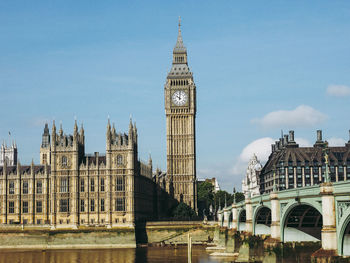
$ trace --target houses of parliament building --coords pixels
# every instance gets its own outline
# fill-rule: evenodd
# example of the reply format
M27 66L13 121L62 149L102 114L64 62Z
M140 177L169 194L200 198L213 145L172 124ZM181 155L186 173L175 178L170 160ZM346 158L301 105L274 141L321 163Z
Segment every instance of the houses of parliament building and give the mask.
M136 125L130 121L128 133L117 133L115 127L108 121L106 131L106 154L95 153L91 155L85 153L85 138L83 125L79 129L76 120L73 129L73 133L69 135L64 132L61 125L58 130L53 121L50 133L48 124L45 125L40 150L40 165L21 165L17 158L17 148L10 151L2 147L2 158L3 162L0 166L0 224L26 224L49 225L53 227L70 227L74 228L80 225L97 225L110 227L117 226L133 226L136 221L154 219L158 212L159 207L158 202L159 191L164 191L167 195L180 202L184 202L196 211L197 207L196 161L195 142L196 87L187 63L187 50L183 44L179 22L179 29L177 41L173 53L173 59L172 68L167 77L165 87L165 104L167 140L167 171L164 177L152 176L152 162L151 157L146 164L138 160L138 137Z
M57 133L55 123L53 123L51 134L47 123L45 126L40 149L40 165L22 166L19 161L14 165L10 166L5 162L0 169L0 177L1 223L6 224L18 223L23 224L48 224L54 226L74 227L78 225L100 225L113 226L118 225L131 226L135 221L150 218L154 211L152 171L152 160L150 159L147 164L138 160L137 147L137 127L130 121L128 133L117 133L115 127L108 122L106 132L106 154L102 155L98 153L91 155L85 154L85 139L83 126L79 129L75 121L73 135L66 135L61 126Z

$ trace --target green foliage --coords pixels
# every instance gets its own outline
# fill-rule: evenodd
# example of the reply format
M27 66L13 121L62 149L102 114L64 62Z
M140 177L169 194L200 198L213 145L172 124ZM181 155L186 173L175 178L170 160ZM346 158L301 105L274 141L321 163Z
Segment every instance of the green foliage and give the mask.
M219 190L214 196L215 201L218 205L220 201L220 205L222 209L223 208L225 204L225 195L226 197L226 201L227 205L231 205L232 204L234 199L234 195L222 190ZM244 194L240 192L236 192L236 203L243 201L245 199Z
M177 207L173 210L173 216L175 219L188 220L192 220L197 219L197 216L194 210L186 204L182 202L180 203L179 203Z
M209 215L209 209L210 205L212 205L214 209L219 207L219 201L220 203L221 208L223 208L225 204L225 194L226 196L227 205L231 205L233 202L233 198L234 200L233 194L231 194L225 191L221 190L214 193L214 187L210 181L205 181L203 182L199 182L197 186L198 196L198 208L199 216L203 218L203 212L205 211L206 215ZM240 192L236 192L236 203L240 202L244 200L244 194Z

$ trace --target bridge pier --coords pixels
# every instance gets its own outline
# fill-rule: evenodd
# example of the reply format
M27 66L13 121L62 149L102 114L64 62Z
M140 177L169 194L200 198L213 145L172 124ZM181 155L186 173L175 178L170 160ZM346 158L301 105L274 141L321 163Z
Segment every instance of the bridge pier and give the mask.
M316 262L326 262L323 260L327 260L327 262L332 262L331 259L337 256L337 243L336 222L335 201L333 188L333 184L330 182L325 182L320 185L320 191L322 202L322 210L323 224L321 232L321 238L322 248L315 252L315 253L311 256L317 260Z
M238 229L238 213L236 204L232 204L232 227L233 231L237 231Z
M252 204L250 196L247 197L245 201L246 211L246 227L245 231L246 231L248 235L252 235L253 233L253 215Z
M222 223L223 212L224 211L220 210L217 212L218 220L218 224L221 228L223 226Z
M279 242L280 242L281 238L280 219L280 205L278 197L278 195L276 192L272 192L270 195L271 205L271 238Z
M224 221L223 225L224 227L228 227L229 225L229 221L228 223L229 219L229 209L230 208L226 207L225 206L223 215L224 217Z
M322 197L322 208L323 224L321 236L322 240L322 249L327 250L332 250L336 251L337 249L336 223L335 200L333 192L333 188L332 183L322 183L321 186L320 193Z

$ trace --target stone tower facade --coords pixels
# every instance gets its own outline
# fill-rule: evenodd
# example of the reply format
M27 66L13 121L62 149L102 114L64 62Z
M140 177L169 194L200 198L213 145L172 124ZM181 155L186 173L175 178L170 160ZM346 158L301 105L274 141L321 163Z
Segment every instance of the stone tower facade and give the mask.
M195 118L196 116L196 87L193 79L193 75L188 66L187 54L187 50L183 43L181 32L181 25L179 21L179 28L177 41L173 51L173 56L172 67L167 77L165 87L165 105L166 121L167 143L167 191L180 202L184 202L197 211L197 195L196 172Z
M8 165L16 165L17 163L17 146L15 142L12 142L12 145L8 146L4 142L1 146L0 151L0 166L4 166L5 162Z
M42 136L42 143L40 149L40 164L45 165L45 164L50 165L51 163L51 152L50 135L48 126L47 122L45 125L44 132Z

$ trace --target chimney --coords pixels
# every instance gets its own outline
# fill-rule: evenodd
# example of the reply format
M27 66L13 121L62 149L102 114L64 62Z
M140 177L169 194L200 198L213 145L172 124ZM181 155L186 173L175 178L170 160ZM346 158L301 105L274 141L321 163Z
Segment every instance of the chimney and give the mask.
M271 145L272 149L272 153L275 152L276 146L277 145L273 144Z
M284 135L283 141L284 139L284 145L286 146L287 145L289 141L288 140L288 135Z
M322 130L317 130L317 142L322 142Z
M281 138L279 139L280 145L280 149L282 149L284 145L284 143L283 138Z
M294 130L290 130L289 133L289 140L290 142L294 142Z

